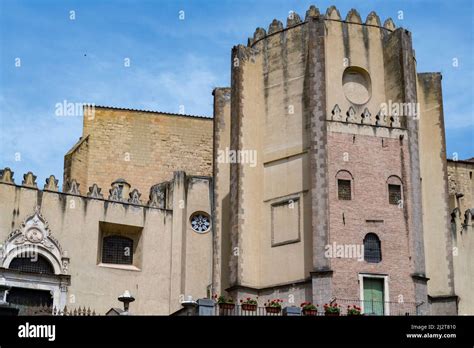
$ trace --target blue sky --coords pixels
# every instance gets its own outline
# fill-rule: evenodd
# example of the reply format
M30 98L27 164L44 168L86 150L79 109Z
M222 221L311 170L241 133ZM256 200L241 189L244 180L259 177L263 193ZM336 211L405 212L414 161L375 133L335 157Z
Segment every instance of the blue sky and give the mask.
M10 167L15 173L15 181L20 184L24 173L31 170L38 176L38 186L42 188L46 177L53 174L61 180L63 171L63 156L82 134L82 118L78 116L57 117L54 106L62 101L172 112L178 112L181 104L187 114L212 115L212 89L217 86L230 86L230 53L233 45L244 44L258 26L267 28L274 17L284 22L290 9L303 16L312 1L270 0L252 1L248 0L220 1L189 0L185 1L144 0L126 1L97 0L63 1L22 1L0 0L0 167ZM412 31L419 72L442 71L448 158L457 153L460 160L474 156L473 31L473 6L471 0L433 1L411 0L337 1L316 1L322 13L331 5L336 5L344 18L352 6L356 8L364 19L374 9L383 21L391 16L396 24ZM21 67L15 67L16 58L21 58ZM130 59L130 67L123 66L126 58ZM180 11L184 11L184 20L180 20ZM458 67L453 66L453 59L457 59ZM75 20L69 18L74 10Z

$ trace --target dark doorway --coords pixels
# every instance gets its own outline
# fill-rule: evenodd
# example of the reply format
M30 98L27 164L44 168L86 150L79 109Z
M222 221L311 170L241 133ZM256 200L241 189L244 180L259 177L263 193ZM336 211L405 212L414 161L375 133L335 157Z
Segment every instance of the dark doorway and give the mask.
M53 303L53 299L50 291L42 290L31 289L21 288L11 288L8 293L7 301L10 305L15 307L19 309L19 315L26 315L30 314L29 310L39 307L52 307Z

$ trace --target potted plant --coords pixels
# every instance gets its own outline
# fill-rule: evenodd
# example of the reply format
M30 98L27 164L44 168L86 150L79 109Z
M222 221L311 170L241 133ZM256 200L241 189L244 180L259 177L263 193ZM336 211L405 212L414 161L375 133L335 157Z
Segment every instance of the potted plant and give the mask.
M318 305L315 305L310 302L304 302L299 306L302 308L302 312L304 316L316 316L318 312Z
M265 307L267 313L280 313L282 308L281 303L284 301L280 299L274 299L264 304L264 308Z
M256 302L258 301L249 297L244 300L241 299L240 301L242 308L242 310L247 311L256 311L258 303Z
M361 315L361 308L355 305L352 306L352 307L348 305L347 308L347 315L350 316L354 316Z
M324 307L324 311L326 316L339 316L340 314L340 308L338 304L336 303L333 303L329 304L325 304Z
M235 306L234 300L230 297L228 297L228 298L222 295L221 294L218 298L217 294L213 296L215 297L214 298L217 302L220 308L224 310L233 310Z

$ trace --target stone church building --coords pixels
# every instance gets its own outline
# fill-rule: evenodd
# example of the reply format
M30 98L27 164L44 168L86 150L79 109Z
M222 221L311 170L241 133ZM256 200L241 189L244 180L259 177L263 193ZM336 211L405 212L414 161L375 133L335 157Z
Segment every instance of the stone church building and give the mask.
M440 73L418 73L411 33L371 13L364 22L356 10L351 10L344 20L334 6L324 14L312 5L304 19L291 12L285 25L275 19L266 30L258 27L248 44L232 48L230 88L214 88L214 118L109 107L85 107L82 138L64 156L64 187L58 188L58 180L52 175L41 188L32 172L23 175L21 184L8 167L0 171L0 285L7 302L25 307L43 303L56 307L89 306L102 314L117 305L117 296L128 289L136 299L131 308L134 314L172 314L181 308L182 301L224 294L233 298L257 297L260 307L267 300L280 297L288 307L308 301L321 305L335 301L366 305L365 312L388 315L404 311L420 314L474 314L473 228L473 161L447 161ZM370 299L382 304L367 309Z

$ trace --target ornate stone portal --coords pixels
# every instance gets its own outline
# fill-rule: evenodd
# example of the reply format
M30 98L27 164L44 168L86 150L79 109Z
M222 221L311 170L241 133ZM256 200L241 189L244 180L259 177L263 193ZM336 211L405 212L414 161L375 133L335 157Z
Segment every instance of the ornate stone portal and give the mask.
M5 285L14 288L21 288L37 290L46 290L50 291L53 301L53 306L57 308L62 308L66 305L67 295L67 289L70 283L70 277L68 273L69 263L69 258L67 252L63 251L59 243L52 235L47 222L40 212L40 207L37 206L33 214L26 218L19 228L10 233L3 245L0 245L0 275ZM32 264L40 258L45 259L52 267L54 274L46 274L20 271L10 268L11 262L17 258L29 258Z

